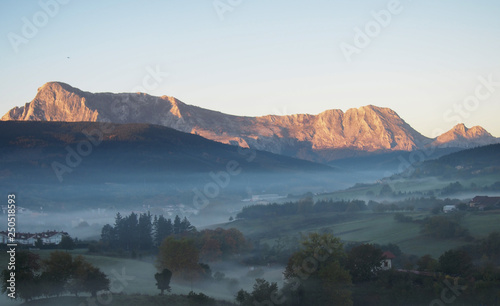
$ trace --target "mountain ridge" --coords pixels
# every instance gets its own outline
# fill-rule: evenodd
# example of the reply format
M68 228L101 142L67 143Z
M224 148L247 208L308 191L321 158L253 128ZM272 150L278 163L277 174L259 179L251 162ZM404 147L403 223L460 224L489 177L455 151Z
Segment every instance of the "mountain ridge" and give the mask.
M246 147L313 161L326 162L345 157L356 156L360 154L399 151L410 151L420 149L430 145L465 147L491 143L498 140L487 132L477 129L467 134L454 133L455 137L449 136L433 139L427 138L414 129L407 123L392 109L370 105L349 109L344 112L338 109L328 109L316 115L306 114L298 114L281 116L273 115L254 117L230 115L187 104L173 97L167 96L156 97L141 93L90 93L60 82L49 82L40 87L34 99L21 107L15 107L2 117L2 120L47 121L74 122L78 121L126 123L144 123L162 125L219 142Z

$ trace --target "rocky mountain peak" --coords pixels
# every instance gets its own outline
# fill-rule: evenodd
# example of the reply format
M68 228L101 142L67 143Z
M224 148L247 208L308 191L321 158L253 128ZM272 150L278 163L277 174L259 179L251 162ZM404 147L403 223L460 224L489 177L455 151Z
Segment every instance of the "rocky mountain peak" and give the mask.
M12 108L1 120L48 121L64 121L68 122L83 121L108 121L116 123L145 123L166 126L185 132L196 134L212 140L310 160L323 162L368 152L409 151L423 147L432 141L415 130L408 124L392 109L370 105L349 109L345 112L339 109L329 109L317 115L307 114L299 114L280 116L272 115L257 117L235 116L186 104L170 96L157 97L142 93L89 93L61 82L49 82L40 87L34 99L24 106ZM434 145L468 146L472 143L490 143L497 140L480 127L468 129L463 125L459 125L434 141Z
M479 126L475 126L471 128L467 128L464 123L460 123L453 127L452 129L436 138L432 145L443 147L454 147L467 148L485 145L499 142L498 140L483 128Z

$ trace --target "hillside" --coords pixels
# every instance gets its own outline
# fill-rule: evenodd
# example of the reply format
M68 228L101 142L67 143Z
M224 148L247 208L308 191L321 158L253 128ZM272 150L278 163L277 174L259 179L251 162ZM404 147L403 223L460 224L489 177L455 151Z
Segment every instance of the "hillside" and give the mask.
M0 122L0 170L2 174L0 180L11 180L17 178L30 180L40 176L45 182L57 179L52 170L54 161L75 169L79 174L75 176L93 176L93 180L98 181L109 179L119 174L128 175L137 171L160 174L187 173L199 173L224 170L231 160L244 167L246 172L269 172L318 171L333 169L327 166L262 151L252 151L208 140L199 136L181 132L167 127L144 124L110 124L102 125L98 123L82 122L73 123L53 122ZM82 167L72 166L80 159L74 155L80 156ZM29 171L29 175L22 177L24 171ZM72 156L69 164L66 159L68 155Z
M209 139L228 144L237 144L242 147L247 147L314 161L326 162L341 158L395 151L411 151L431 144L433 140L422 135L408 124L391 109L371 105L350 109L345 112L337 109L327 110L317 115L299 114L280 116L271 115L259 117L234 116L186 104L175 98L166 96L156 97L141 93L89 93L60 82L50 82L40 87L34 99L23 106L12 108L1 120L87 122L144 123L167 126L188 133L197 134ZM434 145L467 147L477 139L483 144L498 141L485 131L475 129L475 133L461 137L461 141L457 144L458 133L453 137L441 137L434 141Z
M332 180L338 180L335 176L335 169L329 166L262 151L254 151L212 141L199 136L181 132L167 127L144 124L106 124L87 122L64 123L56 122L11 121L0 123L0 192L20 194L23 207L53 209L83 209L93 207L135 207L143 205L159 206L184 204L190 206L203 202L224 200L233 203L253 194L269 193L286 194L293 191L320 190L332 185ZM101 138L97 131L103 132ZM84 133L90 134L90 140Z
M415 167L414 171L403 173L403 176L408 176L414 178L430 177L453 178L468 178L488 174L493 174L499 176L500 170L500 144L489 145L465 150L443 156L437 159L425 161L420 165Z

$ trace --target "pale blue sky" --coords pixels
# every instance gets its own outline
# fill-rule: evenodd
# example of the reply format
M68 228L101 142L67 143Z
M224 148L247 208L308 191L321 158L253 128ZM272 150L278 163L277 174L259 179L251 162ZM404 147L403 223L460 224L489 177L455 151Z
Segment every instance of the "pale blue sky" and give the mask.
M386 10L391 1L367 0L312 0L308 1L262 0L220 0L219 3L241 3L223 14L223 21L214 8L214 0L100 1L60 1L68 4L61 4L55 0L28 1L6 0L0 3L0 111L2 115L11 108L31 101L41 85L49 81L62 81L86 91L99 92L130 92L143 83L150 67L169 74L160 83L145 91L150 94L174 96L186 103L237 115L252 115L307 113L315 114L327 109L337 108L345 110L370 104L392 108L411 125L426 136L449 129L460 121L468 126L481 125L496 136L500 136L498 117L500 113L500 85L479 89L480 99L474 101L477 86L483 86L480 77L500 82L500 1L399 0L400 14L391 14L390 23L372 36L370 45L358 49L349 63L340 48L342 42L354 46L355 28L363 29L375 21L371 11ZM36 24L37 33L26 36L22 33L26 20ZM43 10L43 3L58 3L58 10L50 15ZM12 44L12 37L24 41Z

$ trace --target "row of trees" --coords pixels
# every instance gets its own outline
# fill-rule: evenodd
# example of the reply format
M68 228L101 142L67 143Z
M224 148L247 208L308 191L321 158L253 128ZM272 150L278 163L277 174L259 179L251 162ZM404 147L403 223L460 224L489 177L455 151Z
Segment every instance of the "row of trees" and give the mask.
M48 297L53 296L58 296L68 292L77 295L85 292L95 296L98 291L109 289L109 281L106 275L97 268L88 262L81 256L74 258L68 253L60 251L56 251L51 253L49 258L42 261L38 255L28 251L17 251L16 256L15 291L18 297L25 300L30 300L42 296ZM9 285L10 271L6 269L2 271L2 292L9 292Z
M367 208L365 201L359 200L341 201L325 200L321 200L314 202L312 198L305 198L295 202L288 202L281 204L274 203L267 205L253 205L244 207L241 212L237 214L237 218L251 219L270 218L278 216L286 216L300 214L316 213L339 212L355 212L368 209Z
M105 247L112 249L135 250L149 250L160 245L163 240L167 237L174 234L182 234L197 231L186 218L182 219L177 215L173 220L167 219L161 215L152 217L151 213L143 213L139 215L132 213L128 216L122 217L120 213L116 214L114 226L107 224L102 228L101 235L101 240Z

